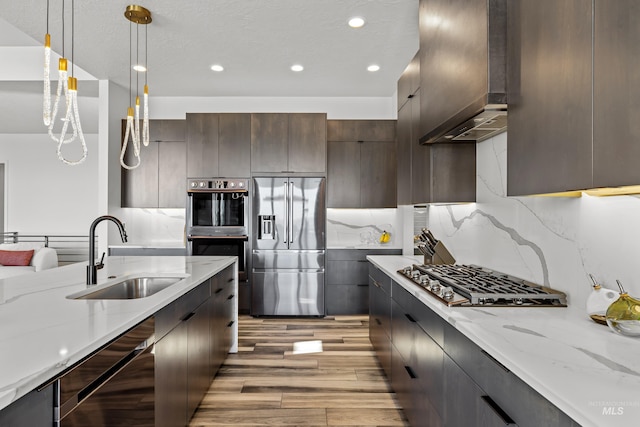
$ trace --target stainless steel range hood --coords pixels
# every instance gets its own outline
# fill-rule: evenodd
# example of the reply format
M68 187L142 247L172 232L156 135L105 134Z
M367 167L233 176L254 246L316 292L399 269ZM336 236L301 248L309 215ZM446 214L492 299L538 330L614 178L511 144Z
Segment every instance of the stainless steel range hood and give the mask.
M487 53L487 83L486 92L468 105L452 106L449 110L458 112L421 138L419 143L424 144L461 141L470 142L479 142L505 131L507 127L506 39L507 37L506 0L487 0L487 41L486 45ZM439 100L446 103L457 97L452 97ZM464 90L464 82L459 82L460 86L455 90ZM484 65L478 72L484 72ZM437 81L430 84L438 84Z

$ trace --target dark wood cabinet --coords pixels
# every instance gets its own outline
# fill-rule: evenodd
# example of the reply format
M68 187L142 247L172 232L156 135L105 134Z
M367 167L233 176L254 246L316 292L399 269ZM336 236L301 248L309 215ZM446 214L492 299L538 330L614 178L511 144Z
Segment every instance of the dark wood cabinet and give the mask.
M428 203L475 202L476 178L476 155L474 143L462 142L451 144L434 144L420 145L419 140L422 135L420 104L423 90L419 86L420 56L419 51L401 76L398 82L397 159L397 205Z
M360 195L360 143L354 141L348 142L344 142L328 141L327 184L327 207L357 208L361 208Z
M233 264L156 313L155 375L156 385L156 426L186 426L210 386L212 380L225 358L231 347L231 329L235 316L234 304L235 292L235 268Z
M289 134L288 157L289 161L288 170L296 172L316 172L326 174L327 150L327 141L326 114L322 113L295 113L289 115Z
M190 113L186 115L187 127L187 177L221 177L236 178L249 177L251 172L250 162L251 156L251 114L233 113Z
M412 118L412 100L408 99L398 111L397 126L397 205L407 205L412 204L412 188L413 184L412 175L413 168L412 161L412 147L414 142L417 143L412 136L411 120ZM398 83L398 91L400 91L400 83L401 79Z
M328 208L380 208L396 206L397 171L396 150L396 121L390 120L332 120L327 122L328 133L327 192Z
M426 319L427 315L421 313L429 310L422 305L414 303L413 297L397 284L392 283L392 338L393 348L397 350L393 357L398 357L409 375L409 380L404 375L399 379L392 376L392 387L396 392L403 408L412 425L420 425L421 420L429 420L428 425L438 426L443 425L442 420L445 396L442 392L444 383L443 370L443 350L420 326L418 319ZM398 393L396 383L402 392ZM409 381L408 388L405 381ZM392 360L393 365L398 363Z
M635 185L640 184L640 172L634 161L640 154L640 146L636 143L638 131L635 119L640 109L638 103L640 75L637 56L632 54L640 39L640 31L633 19L640 11L638 3L631 0L608 2L601 0L580 0L544 1L518 0L509 2L508 18L509 44L509 87L508 195L525 195Z
M316 173L326 175L326 113L257 113L251 115L251 168L254 173Z
M211 288L210 310L211 320L211 341L212 343L210 357L210 378L213 378L224 361L231 346L231 338L234 319L234 301L237 297L234 290L234 272L233 268L228 268L212 279Z
M183 426L187 424L187 404L188 382L187 356L188 332L187 323L180 323L160 340L155 345L155 411L156 427L168 427Z
M640 59L637 54L637 47L640 43L640 28L637 23L640 12L640 2L632 0L620 0L613 2L601 0L595 0L594 52L593 137L593 173L594 187L602 187L640 184L640 169L637 165L637 160L640 156L640 145L638 141L640 130L638 119L640 114Z
M395 141L396 133L396 120L327 120L327 141Z
M365 314L369 313L369 264L366 259L367 255L401 255L401 249L328 249L326 253L325 284L325 310L327 315Z
M592 80L591 62L592 58L592 0L587 0L515 0L509 2L508 17L508 61L509 65L508 76L509 103L508 124L508 177L507 190L509 195L525 195L565 191L592 187L592 128L591 124Z
M565 414L432 310L372 263L369 268L370 286L370 338L377 356L409 420L411 425L448 426L508 426L533 427L540 426L575 427L576 423Z
M188 388L187 397L187 420L191 419L196 410L211 384L210 377L210 355L211 351L210 314L208 301L204 301L201 305L196 308L193 312L187 323L187 368L188 366L187 379Z
M369 266L369 334L371 343L379 361L388 379L392 379L392 367L391 363L392 359L391 334L391 279L387 276L378 268L371 264Z
M141 144L140 166L135 169L129 170L123 168L121 172L121 207L150 208L185 208L186 163L185 120L150 120L150 145L145 147ZM129 165L134 164L133 147L128 146L124 161Z

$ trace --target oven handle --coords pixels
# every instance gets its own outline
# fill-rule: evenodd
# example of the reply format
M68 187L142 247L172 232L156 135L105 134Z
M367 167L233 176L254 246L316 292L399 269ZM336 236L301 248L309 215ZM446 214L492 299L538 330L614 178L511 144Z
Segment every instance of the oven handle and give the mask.
M248 190L246 189L242 189L242 190L235 188L237 189L203 189L199 190L195 189L188 189L187 192L188 194L199 193L242 193L245 198L248 194Z
M226 239L241 240L248 241L248 237L247 235L243 235L215 236L210 236L192 235L187 236L187 237L189 241L197 239Z

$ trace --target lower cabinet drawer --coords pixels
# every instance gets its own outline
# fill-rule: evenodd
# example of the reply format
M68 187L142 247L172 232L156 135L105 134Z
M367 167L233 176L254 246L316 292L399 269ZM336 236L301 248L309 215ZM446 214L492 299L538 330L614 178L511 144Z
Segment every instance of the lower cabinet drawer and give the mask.
M391 379L391 342L386 332L381 326L374 322L370 322L369 327L369 332L370 340L379 362L389 380Z
M443 425L442 421L438 412L432 405L431 401L424 391L424 379L418 372L415 366L411 363L408 364L392 344L391 361L391 384L405 415L409 421L411 426L420 426L439 427Z
M327 285L325 288L325 309L327 315L352 314L367 314L369 311L369 284L361 285Z

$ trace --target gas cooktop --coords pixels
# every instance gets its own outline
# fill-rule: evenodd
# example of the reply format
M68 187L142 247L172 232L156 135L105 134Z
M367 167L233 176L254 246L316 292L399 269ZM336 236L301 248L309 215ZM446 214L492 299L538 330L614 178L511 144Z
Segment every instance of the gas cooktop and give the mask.
M556 290L538 285L519 278L485 268L473 265L412 265L398 271L402 275L427 291L438 300L450 306L461 306L532 307L566 307L566 295Z

